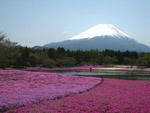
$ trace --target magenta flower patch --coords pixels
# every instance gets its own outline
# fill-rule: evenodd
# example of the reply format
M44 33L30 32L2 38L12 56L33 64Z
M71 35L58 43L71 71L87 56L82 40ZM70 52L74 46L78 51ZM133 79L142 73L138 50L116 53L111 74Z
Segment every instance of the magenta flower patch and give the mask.
M75 76L58 74L52 73L31 72L26 71L14 70L0 70L0 111L4 111L13 108L15 108L28 105L31 104L40 102L45 100L52 99L81 92L85 91L92 88L97 84L99 84L101 79L100 78L84 77Z
M7 113L25 113L29 112L36 113L83 113L150 113L150 82L148 81L138 81L128 80L108 79L104 79L103 83L97 87L93 89L88 92L83 92L85 93L73 95L56 100L50 100L24 107L21 108L8 111Z

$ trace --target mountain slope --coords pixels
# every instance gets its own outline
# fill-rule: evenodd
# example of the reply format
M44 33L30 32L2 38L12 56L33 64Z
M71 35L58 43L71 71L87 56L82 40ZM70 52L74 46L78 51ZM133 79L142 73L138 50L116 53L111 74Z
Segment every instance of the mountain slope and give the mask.
M133 39L131 37L124 33L120 30L112 25L108 24L100 24L91 28L86 31L81 33L78 35L73 37L68 40L63 41L55 43L50 43L43 46L40 48L54 48L63 47L66 49L75 50L79 49L84 50L97 49L101 50L108 49L119 50L123 51L130 50L128 51L146 52L150 52L150 47L140 43Z

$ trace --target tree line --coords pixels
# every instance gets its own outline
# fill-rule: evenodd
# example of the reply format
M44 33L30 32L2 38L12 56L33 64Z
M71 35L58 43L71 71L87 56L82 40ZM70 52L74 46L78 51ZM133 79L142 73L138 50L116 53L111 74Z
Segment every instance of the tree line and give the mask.
M90 50L86 51L80 50L73 51L69 50L65 50L64 48L60 47L56 49L52 48L46 49L38 49L26 47L23 47L19 45L16 43L9 41L11 40L6 39L6 36L1 33L0 34L0 68L10 67L19 68L32 66L49 67L60 67L86 65L110 65L114 64L125 65L132 65L145 66L149 67L150 65L150 53L138 53L134 51L126 51L122 52L118 50L119 51L109 50L102 50L104 51L98 50Z

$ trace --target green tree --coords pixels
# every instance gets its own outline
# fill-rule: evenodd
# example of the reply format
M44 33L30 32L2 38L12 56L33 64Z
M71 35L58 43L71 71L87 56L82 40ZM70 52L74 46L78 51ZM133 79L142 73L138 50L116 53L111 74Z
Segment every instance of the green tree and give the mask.
M106 56L105 58L104 56L103 64L107 64L106 65L110 64L114 64L118 61L117 60L115 57Z
M60 47L58 48L57 49L57 57L60 58L65 56L65 49L61 47Z
M136 59L127 57L125 57L124 60L124 64L133 66L134 65L136 64Z
M73 66L78 62L72 57L64 57L60 59L58 59L56 60L57 64L57 66Z
M56 59L57 55L56 54L56 50L54 48L50 48L49 50L48 48L48 54L49 58L54 59ZM59 51L61 51L60 49Z
M140 66L146 66L147 64L147 59L144 57L140 57L136 60L136 64Z
M146 54L142 57L139 57L137 61L138 66L139 65L146 66L150 67L150 54Z
M32 53L30 53L29 56L29 61L31 66L36 66L38 63L38 56L36 54Z
M11 60L11 56L15 47L17 46L17 43L14 43L12 42L8 39L6 39L6 35L5 35L1 33L0 34L0 66L1 68L5 68L5 67L9 66L9 65L11 61L9 60Z
M48 58L44 58L46 59L43 59L42 65L45 67L47 67L51 68L56 66L56 62L52 59Z

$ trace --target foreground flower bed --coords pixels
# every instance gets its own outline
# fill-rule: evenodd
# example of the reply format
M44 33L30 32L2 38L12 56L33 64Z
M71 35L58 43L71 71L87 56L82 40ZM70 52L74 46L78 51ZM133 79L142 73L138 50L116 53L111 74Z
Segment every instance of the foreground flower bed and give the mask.
M92 88L96 85L99 84L101 79L99 78L86 77L76 76L66 75L51 73L31 72L27 71L13 70L0 70L0 111L6 111L6 110L19 107L35 103L40 102L44 100L59 98L65 96L81 92L88 90Z
M85 92L81 94L78 94L56 100L51 100L42 102L38 104L35 104L21 108L12 110L7 112L8 113L31 113L29 112L36 113L149 113L150 111L150 82L148 81L119 80L117 79L104 79L104 80L103 84L102 84L88 92Z

